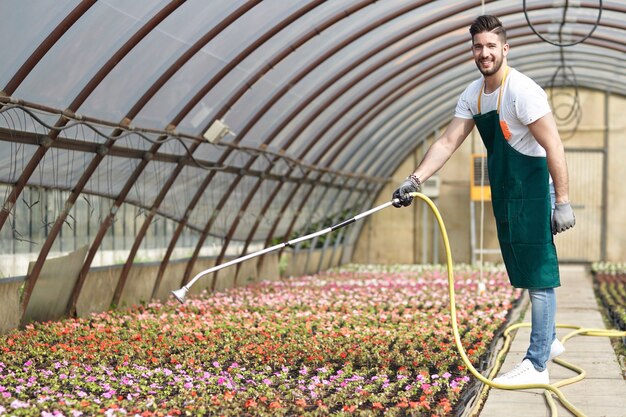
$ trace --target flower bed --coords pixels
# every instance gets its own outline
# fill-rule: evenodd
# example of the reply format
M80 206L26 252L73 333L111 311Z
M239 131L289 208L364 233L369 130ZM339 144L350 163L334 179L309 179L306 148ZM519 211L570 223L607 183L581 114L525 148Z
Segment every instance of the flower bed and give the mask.
M440 268L353 268L279 282L261 283L189 300L185 305L153 303L124 312L110 312L82 319L31 325L0 338L0 414L20 415L198 415L202 414L235 416L250 415L452 415L463 407L458 403L471 378L455 348L450 326L446 272ZM458 317L463 343L473 363L478 365L485 356L495 333L504 325L507 313L521 292L511 288L502 269L488 272L486 295L477 295L478 272L467 269L456 274Z
M617 329L626 330L626 264L614 263L595 263L591 266L594 277L594 286L597 295L606 309L608 315Z

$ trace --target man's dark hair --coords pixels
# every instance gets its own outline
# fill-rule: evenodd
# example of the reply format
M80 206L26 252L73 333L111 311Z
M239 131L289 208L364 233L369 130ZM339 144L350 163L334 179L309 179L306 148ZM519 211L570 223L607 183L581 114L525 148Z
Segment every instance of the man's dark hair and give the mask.
M474 35L485 32L491 32L497 34L503 44L507 43L506 31L501 22L497 17L490 15L483 15L476 18L471 26L469 30L473 41Z

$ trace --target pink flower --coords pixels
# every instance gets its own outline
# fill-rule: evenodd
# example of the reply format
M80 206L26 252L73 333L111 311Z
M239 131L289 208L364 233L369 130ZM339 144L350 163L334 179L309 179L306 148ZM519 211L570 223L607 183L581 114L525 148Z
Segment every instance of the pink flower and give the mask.
M25 402L15 399L10 405L13 409L26 408L30 407L29 406L29 404Z

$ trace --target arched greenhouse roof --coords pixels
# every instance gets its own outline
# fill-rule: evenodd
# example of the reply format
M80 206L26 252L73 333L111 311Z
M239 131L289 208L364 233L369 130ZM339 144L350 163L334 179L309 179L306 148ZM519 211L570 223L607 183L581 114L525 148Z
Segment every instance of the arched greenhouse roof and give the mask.
M408 154L449 119L462 88L479 76L470 55L468 27L476 16L485 13L499 16L507 28L511 50L508 62L546 87L582 87L626 96L626 4L621 1L537 1L281 0L178 1L66 0L47 2L29 0L2 0L0 14L6 18L0 28L0 99L3 106L0 122L0 182L10 185L0 216L1 229L28 185L66 191L66 200L49 220L51 231L39 254L44 260L71 208L84 194L112 199L90 251L95 252L122 204L129 203L149 212L145 225L133 235L134 249L141 244L154 216L161 216L198 233L198 249L209 235L248 244L283 237L340 210L354 199L365 208ZM171 250L181 232L177 229L169 245Z

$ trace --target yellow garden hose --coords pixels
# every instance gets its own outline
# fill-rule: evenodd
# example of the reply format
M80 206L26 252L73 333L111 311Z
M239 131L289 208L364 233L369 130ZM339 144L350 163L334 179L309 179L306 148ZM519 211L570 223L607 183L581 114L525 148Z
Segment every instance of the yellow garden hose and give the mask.
M455 343L463 361L473 376L487 386L507 390L534 389L544 389L545 393L552 415L556 416L557 411L552 399L552 394L556 395L563 405L576 416L585 417L584 413L575 407L558 388L584 379L586 371L561 359L552 359L557 363L578 373L577 376L551 384L504 385L493 382L492 375L488 379L479 373L470 361L461 342L456 316L453 266L449 241L443 220L437 208L430 198L420 192L412 192L410 196L420 198L426 202L436 217L445 247L449 289L451 321ZM626 331L583 328L579 326L556 324L560 328L576 329L561 339L563 344L570 338L577 335L612 337L621 337L626 336ZM511 341L510 332L521 327L529 327L530 323L520 323L508 327L504 332L505 340L505 348L501 352L497 360L507 351Z

